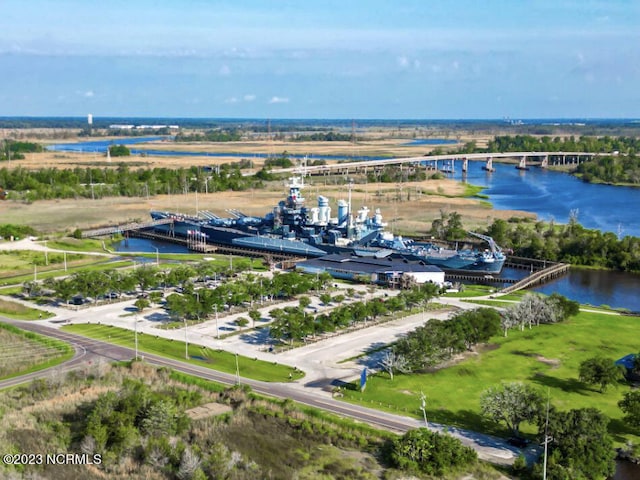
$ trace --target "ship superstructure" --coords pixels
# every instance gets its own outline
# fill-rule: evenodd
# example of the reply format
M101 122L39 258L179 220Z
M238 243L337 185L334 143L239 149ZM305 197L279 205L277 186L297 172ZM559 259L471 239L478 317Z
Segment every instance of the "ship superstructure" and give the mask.
M489 244L489 249L482 251L475 249L449 249L429 243L417 242L397 236L385 230L386 225L378 208L372 214L366 206L361 207L353 216L351 205L351 186L349 186L349 200L338 200L336 216L332 216L332 211L328 197L319 194L316 207L305 207L305 199L302 193L305 181L300 177L293 177L289 179L287 197L263 217L249 216L237 210L226 210L231 216L223 218L209 212L200 212L198 217L180 215L168 212L150 212L154 219L173 218L173 224L156 226L155 229L170 235L195 238L208 243L315 257L333 253L356 251L360 254L372 254L382 249L390 250L441 268L445 270L468 271L479 273L500 273L506 257L490 236L471 233Z

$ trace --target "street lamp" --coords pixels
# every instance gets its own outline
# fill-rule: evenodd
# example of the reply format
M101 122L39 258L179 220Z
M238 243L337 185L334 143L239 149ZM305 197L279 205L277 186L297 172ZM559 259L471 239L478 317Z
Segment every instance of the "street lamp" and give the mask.
M185 359L187 360L189 359L188 350L187 330L187 321L185 316L184 320L185 330Z
M218 309L217 304L214 304L215 317L216 327L216 338L218 339L220 338L219 334L218 321Z
M138 356L138 339L137 330L138 316L136 312L134 323L134 334L135 354L135 359L137 362Z
M240 383L239 367L238 358L238 354L236 351L235 355L236 367L236 383L239 387Z
M154 247L156 252L156 266L159 266L159 251L157 247Z
M420 409L423 413L425 426L428 430L428 424L426 412L426 397L423 392L420 393L421 405Z

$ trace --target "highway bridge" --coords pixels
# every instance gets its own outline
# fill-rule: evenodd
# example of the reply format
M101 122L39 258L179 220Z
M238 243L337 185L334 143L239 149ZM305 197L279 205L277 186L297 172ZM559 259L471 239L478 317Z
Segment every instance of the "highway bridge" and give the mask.
M603 153L575 152L513 152L491 153L476 153L464 154L455 152L447 154L413 157L405 157L349 162L341 162L323 165L306 165L296 167L272 170L272 173L303 173L307 175L313 175L333 173L366 173L370 170L387 166L398 165L425 166L438 170L438 162L449 170L454 168L454 162L458 161L462 162L462 171L466 171L467 161L485 161L485 170L493 171L492 160L514 160L518 162L520 168L525 168L533 162L543 168L552 165L562 165L579 164Z

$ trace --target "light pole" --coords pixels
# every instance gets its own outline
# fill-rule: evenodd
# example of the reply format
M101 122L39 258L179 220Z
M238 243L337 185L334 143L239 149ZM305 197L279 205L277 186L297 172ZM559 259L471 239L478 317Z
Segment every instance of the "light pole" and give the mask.
M64 264L64 269L66 273L67 270L67 263L66 252L67 251L63 252Z
M135 359L137 362L138 356L138 339L137 330L138 316L136 312L134 323L134 334L135 354Z
M159 251L157 247L154 247L156 252L156 266L159 266Z
M218 321L218 309L217 304L214 304L215 317L216 329L216 338L218 339L220 338L219 334Z
M543 472L543 480L546 480L547 476L547 466L548 442L552 441L552 437L548 436L548 431L549 409L549 389L548 394L546 414L545 430L544 445L544 449Z
M235 355L236 367L236 382L239 387L240 384L239 365L238 360L238 354L236 351Z
M422 411L426 428L428 429L428 424L426 412L426 397L423 392L421 392L420 397L421 401L421 405L420 410Z
M44 244L45 250L44 252L45 256L45 265L49 266L48 265L48 257L47 244L47 240L44 240Z
M187 360L189 359L188 350L187 328L187 321L185 316L184 320L185 330L185 359Z

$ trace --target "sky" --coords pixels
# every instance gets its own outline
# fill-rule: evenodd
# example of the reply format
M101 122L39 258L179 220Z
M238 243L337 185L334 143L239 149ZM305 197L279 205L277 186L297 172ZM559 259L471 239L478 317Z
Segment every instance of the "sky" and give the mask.
M640 118L640 0L298 0L236 0L232 1L198 0L0 0L0 116L109 116L239 118L351 118L427 119Z

